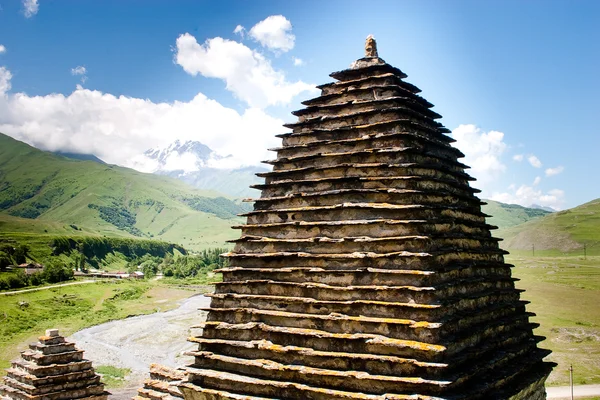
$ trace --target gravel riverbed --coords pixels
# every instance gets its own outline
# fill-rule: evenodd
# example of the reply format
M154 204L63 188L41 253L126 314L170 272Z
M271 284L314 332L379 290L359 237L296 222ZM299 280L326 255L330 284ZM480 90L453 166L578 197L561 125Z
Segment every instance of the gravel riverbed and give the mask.
M191 357L183 356L182 353L197 347L185 340L190 336L201 333L200 329L191 329L190 327L204 321L207 313L197 309L210 306L210 298L201 295L197 295L181 301L179 307L170 311L138 316L106 323L79 331L69 337L81 349L85 351L84 357L92 361L94 366L107 365L122 368L129 368L131 372L123 389L115 390L109 390L114 394L109 398L117 400L130 398L148 375L150 363L156 363L176 367L185 365L193 361Z

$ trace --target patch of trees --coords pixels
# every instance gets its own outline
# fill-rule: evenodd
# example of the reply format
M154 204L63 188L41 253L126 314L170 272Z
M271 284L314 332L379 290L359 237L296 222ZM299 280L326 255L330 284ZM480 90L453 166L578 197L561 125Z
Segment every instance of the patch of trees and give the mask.
M30 178L25 182L19 183L18 187L9 185L0 191L0 210L7 209L24 201L34 196L43 186L43 182L33 182Z
M136 216L126 208L114 203L110 206L103 206L95 204L88 204L88 208L98 210L100 218L109 223L115 226L119 229L130 233L136 236L143 236L143 232L135 227L136 220Z
M212 248L204 251L198 254L173 256L172 254L168 254L164 257L154 257L148 254L133 260L128 263L127 268L130 273L141 270L146 278L150 278L161 272L167 277L182 278L191 278L203 275L215 269L222 268L228 265L227 259L220 257L221 254L227 251L227 249L221 248Z
M185 255L187 251L182 247L178 245L161 241L120 238L92 237L55 237L50 244L54 256L64 254L73 258L81 254L81 258L75 258L76 268L80 269L79 266L88 264L96 268L100 268L101 261L105 259L108 254L115 253L120 253L129 259L137 259L144 256L163 258L172 254L176 250Z
M21 269L16 270L0 274L0 290L17 289L29 286L35 286L47 283L57 283L73 279L74 273L72 267L58 260L49 260L41 271L28 275Z
M196 277L205 274L216 269L226 267L228 263L227 259L220 257L220 254L227 252L227 249L221 248L214 248L212 249L205 250L199 254L195 255L180 256L171 260L166 257L162 266L162 271L165 277L186 278Z
M27 244L16 244L4 243L0 245L0 271L6 270L7 267L11 265L18 265L26 262L26 258L28 254L30 249Z
M161 213L165 206L165 204L159 201L156 201L152 199L146 199L144 200L130 200L129 205L130 207L134 208L138 208L142 206L154 207L157 213Z

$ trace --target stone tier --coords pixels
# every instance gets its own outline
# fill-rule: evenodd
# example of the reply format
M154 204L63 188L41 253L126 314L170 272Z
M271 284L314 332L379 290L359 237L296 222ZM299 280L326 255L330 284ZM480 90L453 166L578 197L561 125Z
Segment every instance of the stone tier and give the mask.
M171 368L169 367L157 364L151 364L150 369L150 378L145 380L142 388L138 389L138 393L132 400L174 400L183 398L183 395L177 386L185 382L187 373L184 370Z
M64 337L60 336L57 329L52 329L47 331L45 336L39 337L39 342L29 345L29 350L21 352L21 358L12 362L12 366L8 370L3 382L0 386L0 395L3 399L28 400L62 400L73 399L104 400L108 398L109 393L104 390L104 384L100 382L100 376L95 373L91 361L83 360L83 351L77 349L74 343L66 341Z
M221 270L224 280L216 286L202 336L189 338L199 349L189 353L196 361L187 368L188 381L179 385L186 399L545 399L544 382L553 365L541 361L549 352L536 347L543 338L533 335L534 325L511 275L511 267L486 221L466 166L457 160L464 155L453 146L430 103L418 95L419 89L403 80L407 75L375 56L358 60L350 69L331 74L338 81L320 86L321 96L302 103L308 107L294 112L299 121L285 125L293 131L282 135L282 146L277 148L272 171L260 174L266 181L253 187L262 190L246 220L233 251L227 254L231 265Z

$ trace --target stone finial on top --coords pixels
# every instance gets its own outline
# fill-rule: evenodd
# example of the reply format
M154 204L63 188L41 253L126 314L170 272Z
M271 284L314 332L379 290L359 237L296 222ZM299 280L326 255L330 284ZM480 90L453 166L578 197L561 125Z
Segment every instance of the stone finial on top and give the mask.
M59 335L59 330L57 329L47 329L46 332L46 336L49 337L58 337Z
M368 35L366 39L365 48L365 57L378 57L378 54L376 41L373 35Z

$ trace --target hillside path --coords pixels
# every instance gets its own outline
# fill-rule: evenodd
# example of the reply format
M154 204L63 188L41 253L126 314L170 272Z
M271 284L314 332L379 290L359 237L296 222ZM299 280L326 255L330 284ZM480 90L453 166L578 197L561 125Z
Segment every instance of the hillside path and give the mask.
M7 292L0 292L0 295L8 295L17 294L36 291L50 289L60 287L75 285L92 283L97 282L94 280L86 280L82 281L79 281L62 284L41 287L28 289L19 290Z
M582 398L596 396L600 396L600 384L594 384L590 385L580 385L574 386L574 398ZM556 399L554 400L563 399L570 399L570 386L561 386L557 387L546 387L547 399Z

